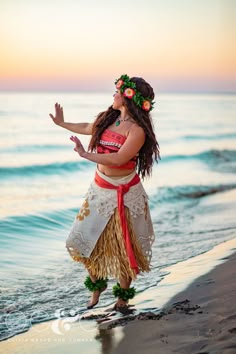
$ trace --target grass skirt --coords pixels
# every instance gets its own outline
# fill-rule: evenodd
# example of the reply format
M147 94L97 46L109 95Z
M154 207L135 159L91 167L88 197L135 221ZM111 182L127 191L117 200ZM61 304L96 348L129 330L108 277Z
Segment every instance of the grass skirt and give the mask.
M111 217L99 238L92 252L89 257L82 257L78 251L71 251L70 254L74 261L83 263L92 276L99 278L113 277L119 280L122 278L130 278L134 281L138 276L130 266L128 257L126 252L120 220L120 216L116 207L114 213ZM141 246L135 234L131 221L129 209L125 206L125 211L127 220L130 237L134 253L138 266L140 272L150 272L149 259L143 254Z

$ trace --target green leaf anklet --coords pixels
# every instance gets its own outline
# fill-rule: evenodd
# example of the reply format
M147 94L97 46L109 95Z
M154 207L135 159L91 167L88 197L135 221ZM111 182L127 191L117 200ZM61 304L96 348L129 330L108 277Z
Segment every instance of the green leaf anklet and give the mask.
M98 279L94 282L92 282L91 278L88 276L87 276L85 281L84 282L85 287L89 289L92 293L93 292L97 290L101 290L107 287L108 278L104 279Z
M128 300L133 298L134 297L136 293L136 289L133 287L127 289L121 288L119 283L116 284L118 285L114 285L113 288L113 295L116 297L118 297L125 301L129 301Z

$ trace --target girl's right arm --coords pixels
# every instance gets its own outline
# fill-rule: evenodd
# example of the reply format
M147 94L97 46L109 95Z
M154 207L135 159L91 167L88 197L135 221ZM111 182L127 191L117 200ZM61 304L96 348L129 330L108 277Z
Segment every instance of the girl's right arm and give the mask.
M60 126L66 129L79 134L87 135L91 135L92 133L93 123L73 123L65 122L64 120L63 107L59 106L61 105L57 103L55 105L55 116L54 116L51 114L48 115L51 117L55 124Z

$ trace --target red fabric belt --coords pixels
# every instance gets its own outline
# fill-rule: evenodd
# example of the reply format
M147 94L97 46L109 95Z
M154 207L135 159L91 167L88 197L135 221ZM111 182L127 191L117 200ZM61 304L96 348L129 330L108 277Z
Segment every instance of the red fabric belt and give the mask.
M95 183L100 187L108 189L116 189L117 191L118 210L121 222L126 251L128 256L131 268L135 270L136 274L140 273L139 272L137 263L132 246L128 228L127 221L125 216L124 195L124 194L128 192L130 188L131 187L139 183L141 181L137 173L132 180L128 183L126 184L122 184L118 186L115 186L110 183L106 181L96 173L95 176Z

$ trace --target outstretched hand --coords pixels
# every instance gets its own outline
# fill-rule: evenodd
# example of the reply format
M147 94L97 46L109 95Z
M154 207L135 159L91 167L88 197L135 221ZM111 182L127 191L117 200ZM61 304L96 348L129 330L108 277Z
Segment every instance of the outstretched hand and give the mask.
M72 140L75 144L74 152L75 150L82 158L83 156L83 155L85 152L85 150L80 140L75 136L71 136L70 138L71 142Z
M51 117L55 124L59 125L63 123L64 121L63 107L59 106L61 105L57 103L55 105L55 116L53 116L50 112L49 116Z

